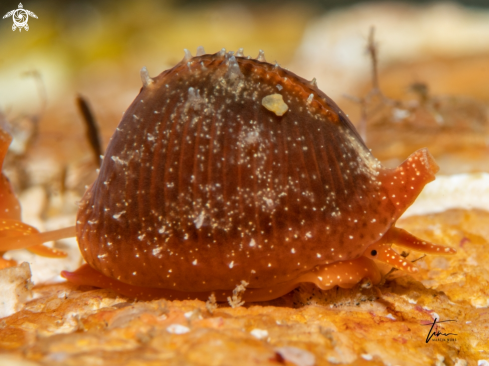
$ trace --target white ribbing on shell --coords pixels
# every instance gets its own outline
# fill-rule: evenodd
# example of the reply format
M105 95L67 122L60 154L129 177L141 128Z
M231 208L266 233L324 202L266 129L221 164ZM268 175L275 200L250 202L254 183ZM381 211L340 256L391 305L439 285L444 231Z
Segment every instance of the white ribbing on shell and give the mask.
M263 50L259 50L259 53L257 57L257 60L262 62L266 62L265 55L264 56L264 52Z
M317 87L317 83L316 78L313 78L310 83L312 85L315 87Z
M196 56L200 56L205 55L205 50L203 46L198 46L196 53Z
M239 48L237 52L236 51L236 56L239 57L244 57L243 48Z
M154 81L149 75L149 74L146 67L143 67L140 72L141 79L144 87L146 87L153 83Z
M218 55L216 56L220 57L224 57L226 53L226 49L224 48L222 48L218 53Z

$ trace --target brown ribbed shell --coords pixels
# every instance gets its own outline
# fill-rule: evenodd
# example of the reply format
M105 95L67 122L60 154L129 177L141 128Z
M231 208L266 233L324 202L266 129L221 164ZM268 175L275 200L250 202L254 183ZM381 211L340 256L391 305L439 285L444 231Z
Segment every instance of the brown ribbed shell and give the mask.
M358 257L390 227L395 218L395 209L390 201L380 198L383 188L377 178L383 168L372 156L343 112L313 84L280 67L250 59L220 53L184 60L146 85L126 112L109 144L98 178L84 196L78 215L77 234L82 253L90 265L109 276L131 284L191 291L233 289L242 279L257 288L285 281L320 264ZM289 110L281 117L261 105L263 98L273 94L281 94Z

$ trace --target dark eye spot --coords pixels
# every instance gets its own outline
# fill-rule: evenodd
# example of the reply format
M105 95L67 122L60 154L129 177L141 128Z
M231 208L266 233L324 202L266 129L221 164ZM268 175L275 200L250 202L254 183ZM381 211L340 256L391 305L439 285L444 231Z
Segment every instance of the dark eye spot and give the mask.
M376 250L372 250L371 253L372 256L376 256L377 255L377 251Z

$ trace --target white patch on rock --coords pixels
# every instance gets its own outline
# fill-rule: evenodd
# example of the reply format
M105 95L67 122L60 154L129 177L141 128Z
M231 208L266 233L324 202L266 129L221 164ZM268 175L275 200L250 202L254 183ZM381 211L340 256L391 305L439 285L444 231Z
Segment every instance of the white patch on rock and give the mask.
M167 332L174 334L184 334L189 332L191 330L187 327L179 324L172 324L166 328Z
M32 298L32 291L31 272L29 263L25 262L17 266L7 268L0 270L0 287L2 290L2 294L0 297L0 318L9 316L22 309L25 303Z
M266 330L264 330L256 328L252 330L251 329L250 334L253 336L258 339L264 339L268 337L269 335L268 331Z

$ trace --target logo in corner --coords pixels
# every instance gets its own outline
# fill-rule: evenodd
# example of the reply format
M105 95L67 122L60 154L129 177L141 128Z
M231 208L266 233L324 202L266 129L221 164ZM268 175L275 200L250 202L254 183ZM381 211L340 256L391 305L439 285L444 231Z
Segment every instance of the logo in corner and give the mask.
M20 32L23 27L27 32L29 30L28 21L29 15L37 19L37 15L32 12L28 10L23 9L23 7L22 3L19 3L18 8L9 12L3 16L3 19L7 18L11 16L12 16L13 20L13 24L12 29L14 31L18 28Z

